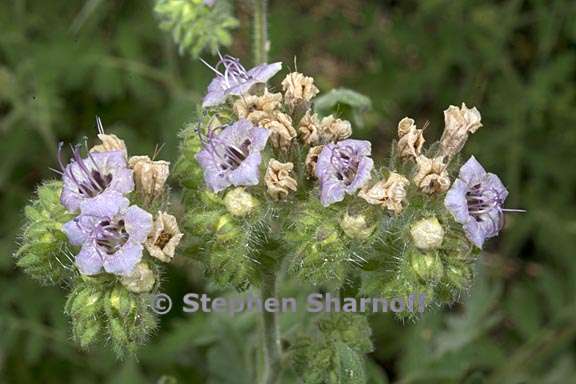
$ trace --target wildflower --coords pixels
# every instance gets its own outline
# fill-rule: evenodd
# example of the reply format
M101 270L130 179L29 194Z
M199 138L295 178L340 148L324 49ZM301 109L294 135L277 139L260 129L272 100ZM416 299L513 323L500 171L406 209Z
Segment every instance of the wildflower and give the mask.
M265 181L268 193L274 200L285 200L290 192L291 191L297 191L297 181L291 176L294 166L292 162L282 163L274 159L271 159L268 164L265 176Z
M317 145L320 141L320 122L318 118L317 114L312 114L308 110L299 122L298 130L303 143L307 145Z
M279 93L270 93L267 90L262 96L252 95L245 95L236 100L233 105L233 109L238 118L245 118L251 121L250 116L253 112L272 112L276 110L282 101L282 95Z
M392 171L386 180L381 180L371 187L366 187L361 190L358 195L360 197L370 204L382 206L396 213L399 213L403 210L406 197L406 188L409 184L409 180L405 177Z
M99 132L97 136L103 144L96 145L91 148L88 152L103 152L122 151L125 157L127 157L127 149L124 141L117 136L113 134L105 134L100 118L97 117L96 121L97 123L98 132Z
M125 154L121 151L99 152L89 153L85 159L81 157L79 145L73 148L73 158L68 165L64 166L61 156L62 148L62 142L58 150L58 158L63 177L63 189L61 195L61 203L71 212L78 210L83 202L113 191L123 194L127 194L134 189L133 173L128 167Z
M109 273L126 276L132 272L135 266L142 259L143 244L152 228L152 215L137 206L129 206L129 201L118 192L112 192L108 194L102 194L91 200L82 202L80 215L74 219L64 224L63 229L72 245L81 246L81 250L76 257L76 263L81 273L85 275L92 275L100 273L103 269Z
M139 262L135 267L131 273L127 276L123 276L120 280L122 284L130 291L136 293L143 293L151 291L155 283L155 279L153 271L150 268L147 263Z
M166 161L153 161L147 156L132 156L128 162L129 166L133 169L136 191L143 195L147 201L153 200L155 198L162 195L169 173L169 167L170 163Z
M270 142L274 148L285 152L288 150L293 140L297 135L296 131L292 125L292 121L289 115L288 115L278 111L272 113L260 112L252 112L249 117L251 122L257 126L268 129L270 133Z
M417 248L425 250L439 248L442 243L444 235L444 229L435 216L431 218L423 219L415 223L410 229L411 236Z
M348 121L335 118L332 114L322 119L320 123L320 137L323 143L340 141L346 139L351 136L352 130L350 122Z
M480 113L475 107L471 109L467 108L466 104L462 103L461 109L455 106L451 106L444 111L445 126L444 131L440 140L440 145L442 153L450 158L460 152L467 140L470 133L474 133L482 126Z
M424 155L421 155L416 158L417 166L416 174L413 179L418 188L427 194L440 193L445 192L450 186L450 179L447 170L447 166L444 162L444 156L440 156L432 159L428 158Z
M425 140L423 136L423 129L417 129L413 119L406 117L398 123L398 135L399 139L397 145L399 156L404 159L409 158L414 158L414 159L420 155Z
M320 153L321 153L323 148L324 148L324 145L319 145L310 148L307 155L305 160L305 164L307 172L310 177L316 177L316 167Z
M344 233L349 237L353 239L358 239L363 240L369 238L373 232L376 227L376 225L369 226L365 215L361 214L355 215L350 215L347 211L343 218L340 222L340 226Z
M239 217L243 217L248 215L252 213L257 206L258 202L253 196L242 187L238 187L233 189L226 193L224 199L224 203L228 211L234 216Z
M282 69L282 63L278 62L271 64L261 64L249 70L245 69L238 59L228 55L223 56L219 54L220 60L214 68L205 62L204 63L215 72L217 76L209 84L207 93L203 100L202 106L205 108L219 105L225 102L226 98L231 95L241 96L247 93L255 85L261 83L265 83L279 71ZM220 71L219 67L223 67L223 72Z
M496 174L487 173L477 160L472 156L460 169L459 175L446 195L444 204L458 223L462 224L468 239L481 249L485 239L497 236L503 225L503 211L512 211L501 208L508 194L508 192Z
M298 72L292 72L286 76L286 78L281 83L284 93L285 102L289 105L294 105L300 101L309 101L320 92L314 84L314 81L312 77L308 77Z
M320 185L321 201L324 206L328 206L333 203L344 200L345 194L353 194L365 184L371 177L371 171L373 167L373 160L369 157L371 153L371 143L368 141L354 140L345 140L337 143L333 143L325 145L320 153L316 167L316 175L319 179Z
M267 129L256 127L247 120L242 119L216 133L210 129L208 136L203 138L203 148L195 157L203 169L205 182L214 193L220 191L231 185L242 186L257 185L259 181L259 167L261 160L261 152L264 148L270 134Z
M215 4L217 0L203 0L203 4L209 7L215 6L213 5Z

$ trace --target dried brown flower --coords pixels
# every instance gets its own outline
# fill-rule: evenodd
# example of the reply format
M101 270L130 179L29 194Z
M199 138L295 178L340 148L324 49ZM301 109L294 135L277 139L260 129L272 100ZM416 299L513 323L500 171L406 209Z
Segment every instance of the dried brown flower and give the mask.
M148 238L144 244L150 255L164 262L170 262L174 256L176 247L177 247L183 235L180 231L175 217L165 212L159 212L153 224L152 230Z
M444 161L444 156L440 156L435 158L430 159L423 155L417 157L416 162L417 169L416 174L413 179L418 188L427 194L440 193L447 191L449 189L451 182L447 171L447 167Z
M298 129L302 142L307 145L317 145L320 141L320 122L317 115L308 111L307 111L300 121Z
M319 145L310 148L307 155L305 160L305 164L307 172L310 177L315 178L316 176L316 166L318 159L319 156L321 152L324 147L324 145Z
M132 156L128 162L134 173L134 178L136 190L139 193L148 201L160 196L164 191L165 184L169 174L169 167L170 163L166 161L153 161L147 156Z
M340 141L346 139L351 136L352 132L351 122L343 120L336 118L332 115L322 118L320 125L320 138L323 143L326 143Z
M269 93L267 90L262 96L250 95L242 96L235 101L233 105L233 109L238 118L246 118L250 120L249 115L254 112L272 112L276 110L282 101L282 94L278 93Z
M290 192L291 191L297 191L297 181L291 176L294 166L292 162L282 163L274 159L271 159L268 164L264 179L267 187L268 194L275 200L285 200Z
M443 134L440 140L441 152L450 158L459 152L465 144L468 138L469 134L474 133L482 126L480 113L475 107L471 109L467 108L466 104L462 103L461 109L455 106L451 106L444 111L445 126Z
M388 178L379 181L371 187L364 187L358 194L358 196L364 199L370 204L383 206L396 213L400 213L403 210L406 197L406 188L409 184L409 180L405 177L395 172L391 172Z
M255 125L266 128L270 130L270 136L269 140L274 148L284 151L288 150L292 141L297 135L296 131L292 125L292 120L289 115L277 111L268 113L269 112L261 112L257 111L251 113L248 118Z
M425 140L423 136L423 130L417 128L413 119L406 117L398 123L398 135L399 139L397 145L399 157L405 159L411 158L414 159L420 154Z
M313 97L319 93L318 88L314 85L314 81L312 77L308 77L298 72L293 72L288 74L281 84L284 92L284 98L287 105L294 105L301 101L310 101Z

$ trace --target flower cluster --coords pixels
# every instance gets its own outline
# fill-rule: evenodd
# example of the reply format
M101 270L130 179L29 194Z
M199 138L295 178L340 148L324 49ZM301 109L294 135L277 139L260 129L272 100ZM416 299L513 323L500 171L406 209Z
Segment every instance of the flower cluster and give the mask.
M158 287L159 269L157 261L170 262L183 235L180 231L175 217L167 213L168 199L166 182L169 174L169 163L144 156L129 156L125 143L115 135L105 133L98 118L99 143L90 148L86 145L71 146L71 160L65 164L63 143L59 145L58 152L61 180L48 183L38 190L38 199L27 208L29 222L24 229L22 248L17 252L18 264L34 277L46 283L65 283L73 288L68 300L67 311L73 319L74 336L84 348L101 336L111 339L118 353L125 352L144 340L155 324L154 316L149 312L146 294Z
M207 270L221 283L242 287L259 283L262 274L278 269L284 262L297 279L332 289L352 280L359 281L358 291L366 295L406 296L415 292L423 292L436 302L453 302L470 285L474 263L486 239L496 236L503 227L504 203L508 193L498 177L485 171L473 157L461 168L456 178L450 174L458 168L459 153L470 136L482 126L480 114L476 108L450 106L445 112L445 129L439 141L426 146L425 127L419 128L414 119L406 117L399 122L390 162L385 166L376 164L372 157L372 143L352 138L352 123L337 115L320 115L314 104L319 91L311 77L297 72L289 73L279 83L278 91L266 83L283 68L281 63L263 64L248 70L232 56L220 56L219 62L211 68L216 74L204 99L204 113L198 122L185 130L177 171L185 191L185 200L189 213L186 218L197 245L189 252L208 265Z

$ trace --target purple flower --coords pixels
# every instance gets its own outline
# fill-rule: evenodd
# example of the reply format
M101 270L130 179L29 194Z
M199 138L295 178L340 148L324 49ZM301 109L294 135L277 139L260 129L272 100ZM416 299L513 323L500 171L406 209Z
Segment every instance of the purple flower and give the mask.
M462 224L465 232L470 241L480 248L486 239L496 236L504 225L503 212L507 211L501 207L509 193L496 174L487 173L477 160L472 156L460 169L459 176L454 182L451 188L447 193L444 204L458 223Z
M214 68L204 61L202 61L218 75L209 84L207 93L203 100L203 108L210 107L222 104L229 95L242 95L249 91L252 86L259 83L265 83L278 72L282 69L282 63L278 62L271 64L262 64L248 70L243 67L238 59L228 55L223 56L219 54L220 60ZM223 73L218 69L223 66Z
M136 206L129 206L129 201L119 193L113 191L106 194L101 194L90 200L86 200L81 203L81 215L63 225L63 229L71 244L82 247L76 258L76 263L81 273L85 275L92 275L100 273L102 269L109 273L125 276L131 273L134 267L142 259L143 244L152 228L153 222L151 214Z
M351 139L325 145L320 154L318 160L316 167L316 175L320 181L321 203L326 207L333 203L344 200L345 194L353 194L365 184L371 177L371 171L373 167L373 160L369 157L371 153L371 143L368 141L354 140Z
M224 128L217 134L213 131L209 132L207 137L202 137L203 148L195 157L203 169L205 182L213 192L218 192L231 185L238 186L244 186L257 185L259 181L259 166L261 162L261 152L264 148L269 136L269 132L266 128L255 127L249 120L242 119Z
M205 5L211 7L216 3L216 0L204 0L203 3Z
M59 147L59 160L62 171L64 185L61 195L61 203L71 212L78 210L83 202L91 200L100 195L115 191L124 194L131 192L134 188L133 173L129 168L123 151L96 152L88 153L87 158L82 158L80 154L80 146L76 146L73 150L73 158L67 166L64 166L60 156L62 148L62 142Z

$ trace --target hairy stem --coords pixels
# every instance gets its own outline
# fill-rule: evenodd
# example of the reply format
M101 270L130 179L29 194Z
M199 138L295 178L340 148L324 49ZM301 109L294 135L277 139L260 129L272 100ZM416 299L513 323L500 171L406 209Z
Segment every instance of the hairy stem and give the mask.
M254 56L254 64L258 65L268 61L268 50L269 46L267 20L267 0L254 0L253 30L254 36L253 50Z
M277 382L281 367L281 346L278 327L277 312L263 310L263 320L265 364L264 372L262 384L273 384ZM276 273L272 272L263 276L261 291L262 302L269 298L276 298Z

